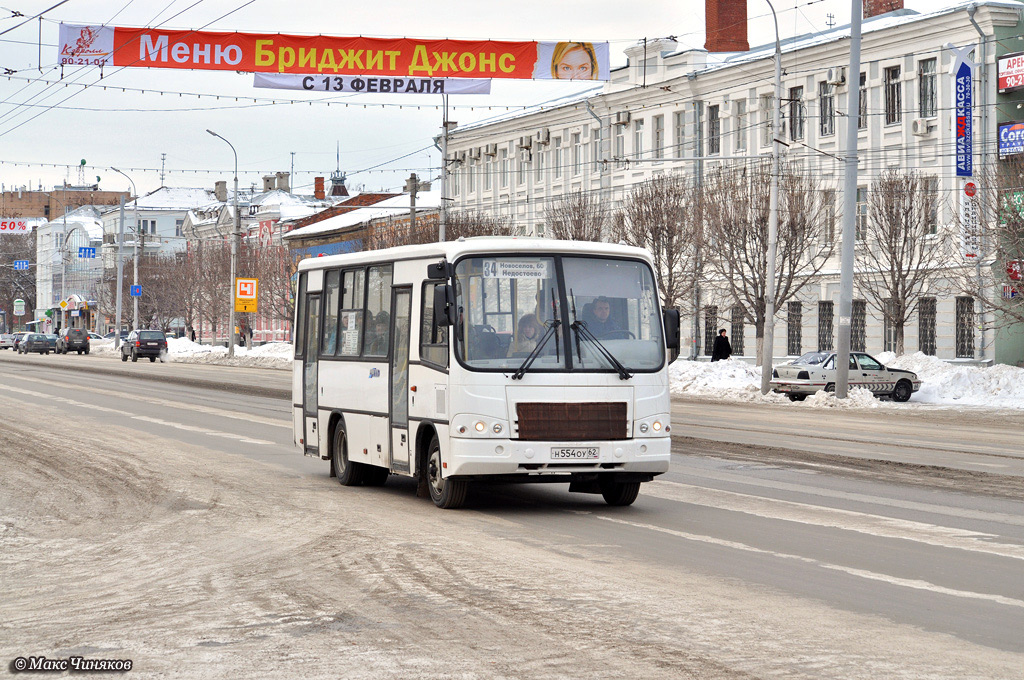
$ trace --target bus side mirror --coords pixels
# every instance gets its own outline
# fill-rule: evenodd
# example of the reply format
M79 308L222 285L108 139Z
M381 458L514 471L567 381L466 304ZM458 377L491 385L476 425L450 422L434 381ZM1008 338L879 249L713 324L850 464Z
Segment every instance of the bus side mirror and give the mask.
M449 265L446 260L442 260L439 262L430 264L427 268L426 279L434 281L447 281L450 277Z
M434 324L437 327L453 325L452 311L454 310L454 304L452 287L447 284L442 285L436 285L434 289L433 310Z
M678 357L680 349L680 314L678 309L663 309L663 323L665 331L665 343L667 348L671 353L671 361L675 361Z

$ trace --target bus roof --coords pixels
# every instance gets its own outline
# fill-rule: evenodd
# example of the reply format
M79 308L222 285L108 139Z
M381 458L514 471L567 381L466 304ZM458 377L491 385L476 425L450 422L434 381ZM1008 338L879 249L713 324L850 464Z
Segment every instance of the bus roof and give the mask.
M528 253L535 254L562 253L604 256L630 257L640 259L653 264L650 254L644 249L631 246L599 242L559 240L540 237L505 237L481 236L435 243L412 245L303 259L299 264L299 271L303 271L395 260L443 258L452 261L467 254L482 253Z

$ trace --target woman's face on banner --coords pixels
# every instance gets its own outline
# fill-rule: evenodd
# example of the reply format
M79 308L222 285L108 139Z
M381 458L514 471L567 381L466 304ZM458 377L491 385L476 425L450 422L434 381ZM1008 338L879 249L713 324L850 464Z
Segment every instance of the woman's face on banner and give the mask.
M591 60L589 54L582 48L578 47L568 51L556 65L556 77L559 79L584 79L589 80L593 78L593 73Z

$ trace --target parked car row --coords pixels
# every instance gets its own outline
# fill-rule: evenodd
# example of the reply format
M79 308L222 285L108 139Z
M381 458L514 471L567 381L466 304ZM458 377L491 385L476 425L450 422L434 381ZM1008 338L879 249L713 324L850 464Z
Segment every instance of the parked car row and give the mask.
M16 334L14 341L14 347L18 354L23 354L34 353L47 354L57 351L57 346L58 340L57 335L53 334L32 333L26 333Z

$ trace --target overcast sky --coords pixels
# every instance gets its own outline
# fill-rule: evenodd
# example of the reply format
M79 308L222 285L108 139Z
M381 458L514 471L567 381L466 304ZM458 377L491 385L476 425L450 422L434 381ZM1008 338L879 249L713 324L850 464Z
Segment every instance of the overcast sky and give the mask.
M161 154L166 154L164 186L212 187L216 179L232 180L233 156L226 144L204 132L209 127L231 141L239 153L240 186L259 185L261 174L290 170L294 156L293 188L311 194L314 175L329 176L336 166L336 145L340 143L340 163L351 188L399 189L411 171L423 178L437 176L440 155L431 144L441 125L440 96L362 94L330 97L302 92L253 89L251 73L108 67L100 81L98 68L64 68L65 87L25 79L61 80L56 49L59 22L224 31L423 38L610 41L612 67L625 65L624 49L642 39L675 35L682 46L704 46L704 0L591 0L585 3L560 0L392 2L347 2L312 0L173 0L157 3L141 0L72 0L15 30L9 30L60 0L0 0L0 37L0 67L16 71L10 80L0 75L0 181L7 190L29 184L34 189L78 181L80 160L86 159L85 180L108 190L131 189L126 179L107 169L112 165L128 172L141 194L160 187ZM580 83L494 80L490 95L451 96L451 119L463 124L506 112L505 107L533 105L585 88ZM775 0L782 37L827 29L828 13L840 24L849 23L849 0ZM774 39L767 2L748 0L751 45ZM926 12L953 0L907 0L906 7Z

